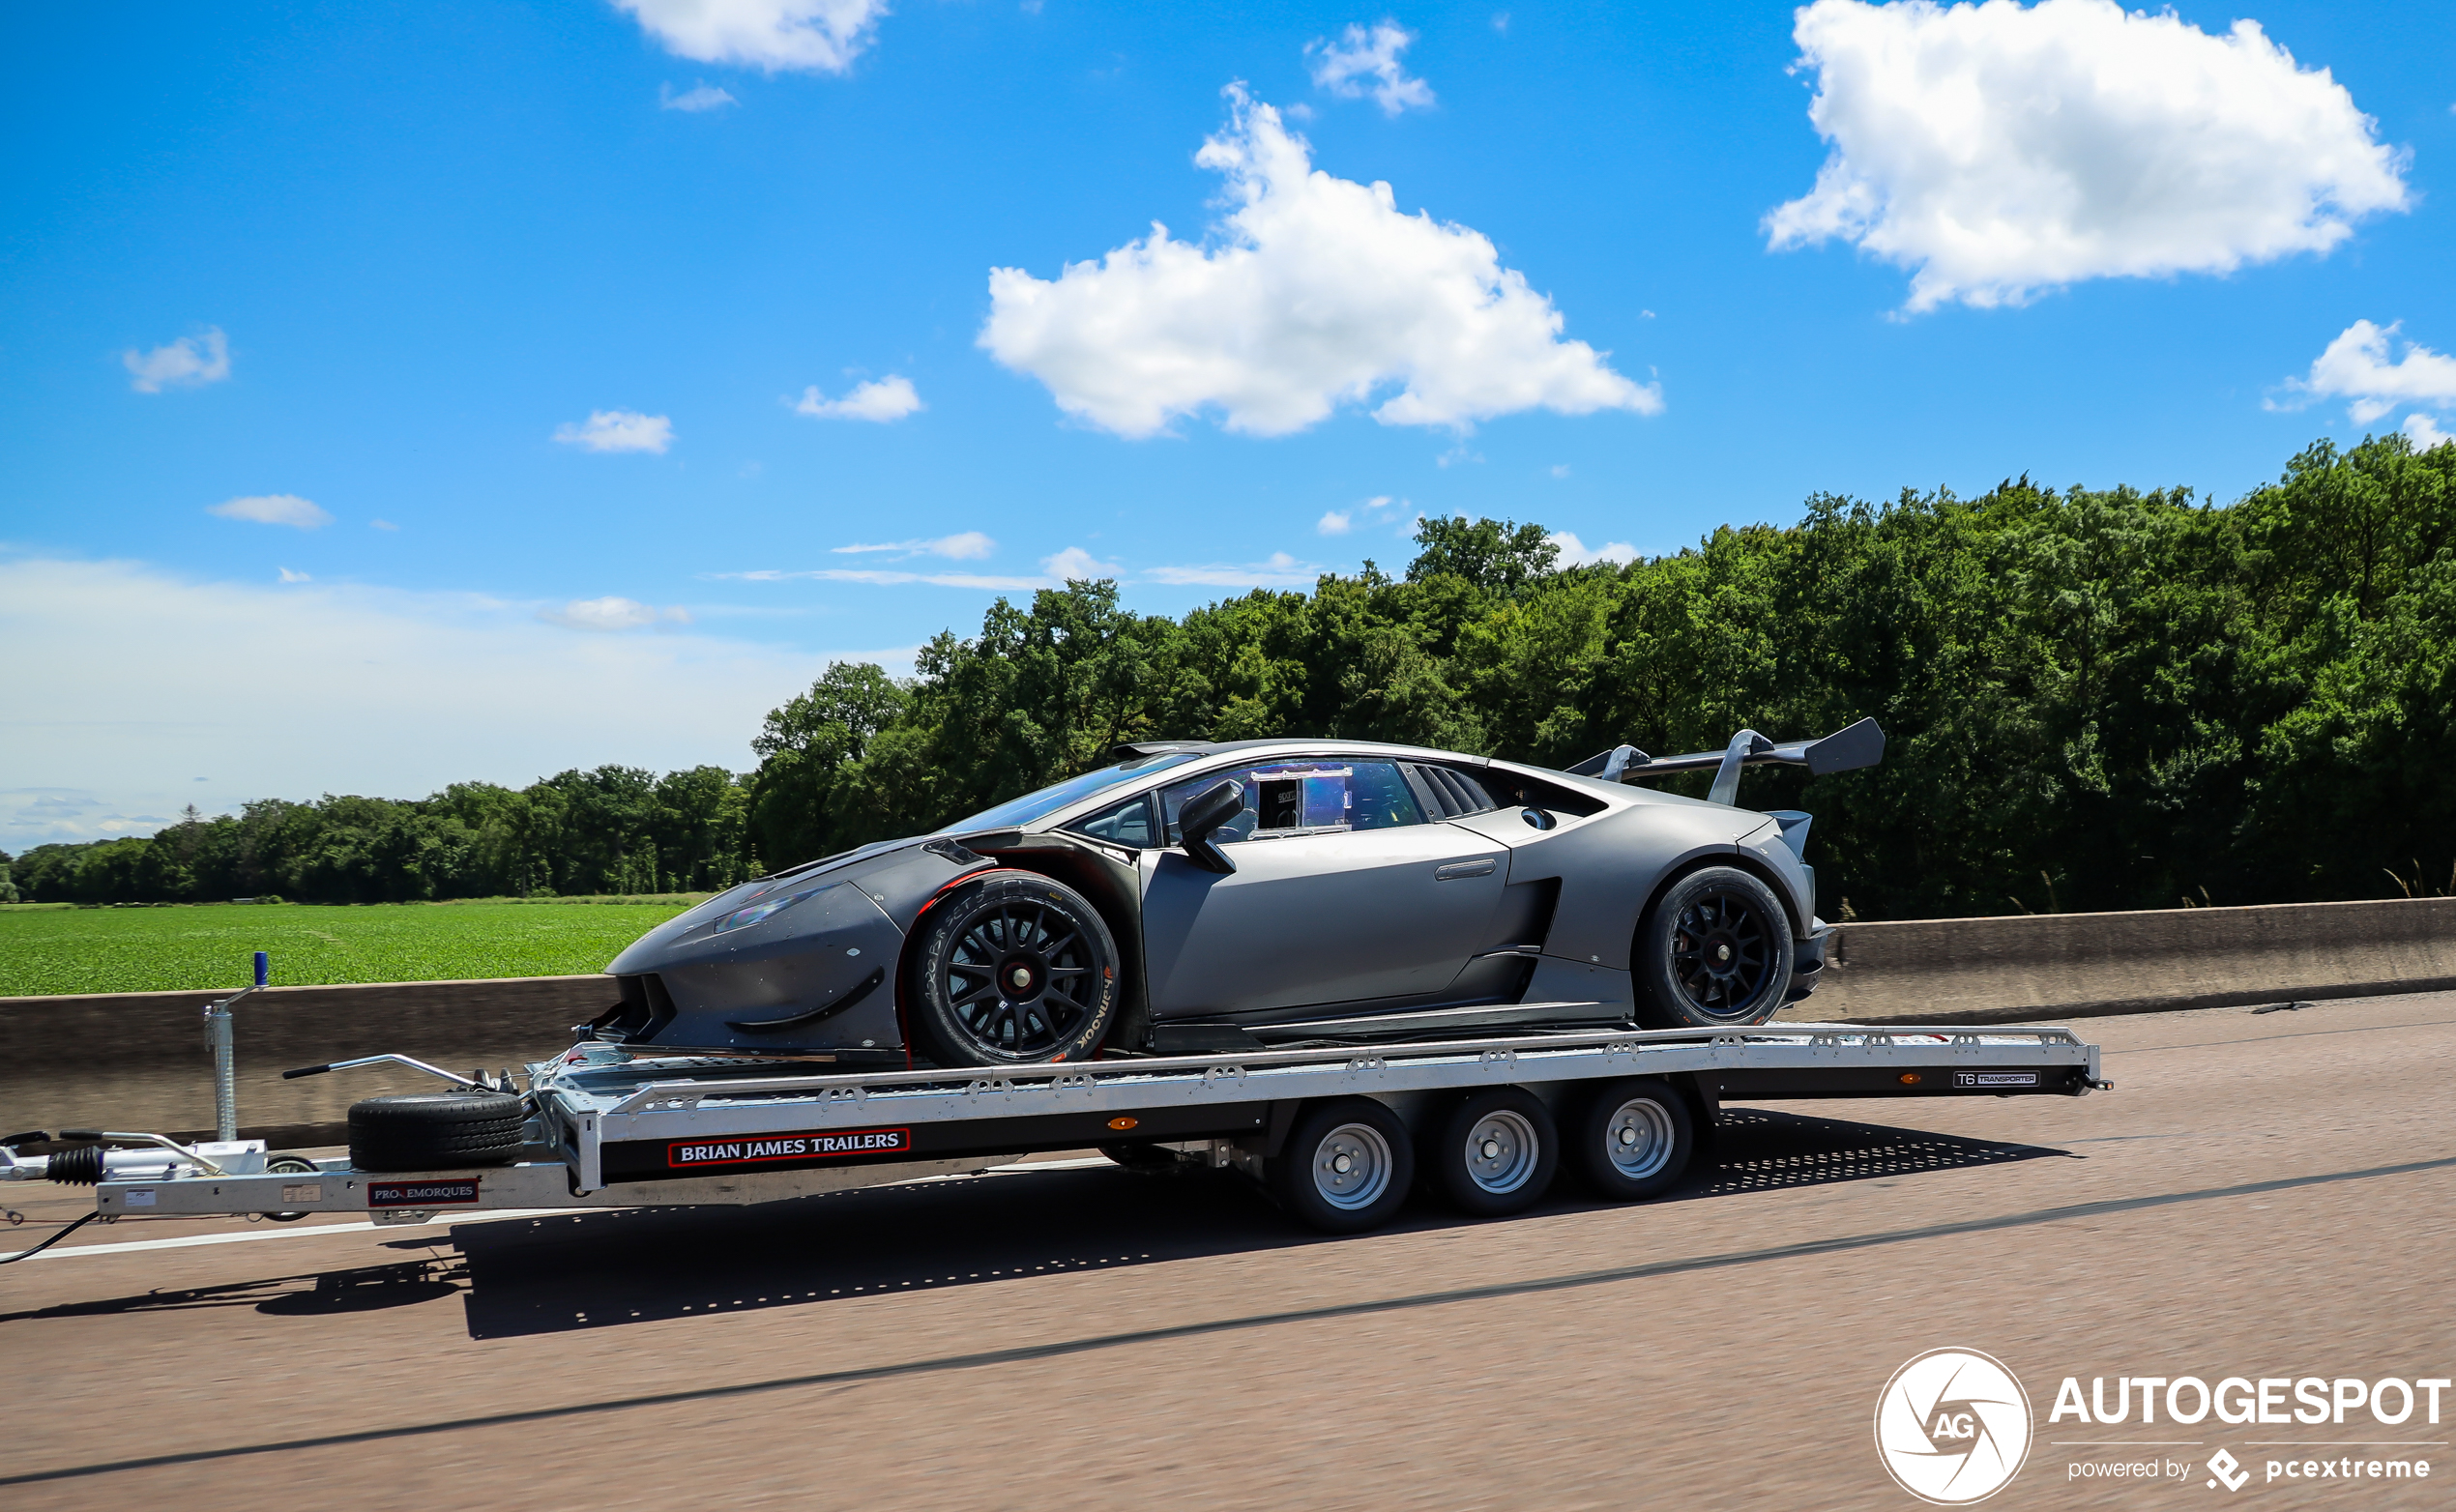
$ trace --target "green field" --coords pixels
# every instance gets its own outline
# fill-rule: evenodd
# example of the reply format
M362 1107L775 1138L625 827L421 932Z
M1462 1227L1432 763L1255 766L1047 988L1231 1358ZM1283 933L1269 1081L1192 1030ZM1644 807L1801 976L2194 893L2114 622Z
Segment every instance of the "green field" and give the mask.
M634 938L690 905L691 897L614 901L492 901L369 906L207 905L138 908L0 907L0 997L237 987L249 981L252 950L271 951L273 984L293 985L536 976L598 972Z

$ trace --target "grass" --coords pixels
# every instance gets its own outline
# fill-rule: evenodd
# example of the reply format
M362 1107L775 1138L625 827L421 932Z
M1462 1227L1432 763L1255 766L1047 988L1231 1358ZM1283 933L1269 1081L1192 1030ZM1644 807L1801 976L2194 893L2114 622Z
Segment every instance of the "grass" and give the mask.
M348 907L217 904L149 908L0 908L0 997L237 987L249 980L251 951L269 950L275 986L575 974L599 971L629 943L704 895L677 895L654 899L526 899Z

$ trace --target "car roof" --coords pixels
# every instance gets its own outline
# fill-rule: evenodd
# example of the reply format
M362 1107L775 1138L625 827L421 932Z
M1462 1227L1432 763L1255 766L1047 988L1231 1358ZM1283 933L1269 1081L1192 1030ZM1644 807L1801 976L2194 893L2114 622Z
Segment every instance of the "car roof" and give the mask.
M1351 754L1445 763L1519 772L1609 797L1623 804L1648 801L1668 797L1535 766L1430 747L1337 738L1272 738L1231 741L1135 741L1114 747L1109 754L1120 760L1167 754L1187 754L1207 763L1217 759L1276 754ZM1060 829L1115 799L1120 788L1113 787L1074 801L1022 827L1034 830ZM1162 784L1184 780L1190 773L1181 769L1162 779Z
M1481 766L1492 765L1491 758L1429 747L1337 738L1272 738L1227 741L1172 741L1132 742L1115 747L1111 754L1122 760L1133 755L1155 755L1164 753L1188 753L1206 757L1277 751L1354 751L1397 757L1451 762Z

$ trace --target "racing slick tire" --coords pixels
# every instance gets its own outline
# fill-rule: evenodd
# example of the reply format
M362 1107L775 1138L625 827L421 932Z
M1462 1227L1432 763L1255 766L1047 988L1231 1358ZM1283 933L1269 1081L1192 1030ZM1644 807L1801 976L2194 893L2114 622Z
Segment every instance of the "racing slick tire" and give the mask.
M348 1115L349 1151L353 1168L372 1172L420 1172L508 1164L522 1148L521 1130L527 1114L524 1098L509 1093L462 1090L376 1097L353 1103Z
M1403 1205L1414 1178L1415 1156L1406 1124L1386 1105L1362 1096L1326 1100L1300 1114L1279 1153L1265 1164L1266 1183L1287 1211L1312 1228L1330 1234L1361 1233L1389 1221Z
M1613 1201L1638 1201L1659 1196L1678 1182L1685 1172L1695 1146L1695 1124L1685 1100L1664 1083L1641 1078L1609 1082L1594 1090L1573 1125L1573 1153L1583 1174L1599 1194Z
M1522 1210L1539 1200L1552 1183L1560 1153L1555 1120L1541 1100L1518 1087L1485 1089L1463 1099L1434 1126L1418 1156L1432 1186L1462 1211L1477 1217L1500 1217Z
M1105 921L1085 898L1060 882L1035 873L1005 871L960 887L925 913L915 954L909 1001L915 1036L936 1061L945 1065L990 1066L1087 1060L1097 1050L1117 1012L1120 954Z
M1641 918L1636 945L1637 1016L1643 1027L1665 1030L1745 1026L1766 1022L1782 1005L1791 978L1794 949L1787 914L1769 887L1753 874L1729 866L1709 866L1681 877Z

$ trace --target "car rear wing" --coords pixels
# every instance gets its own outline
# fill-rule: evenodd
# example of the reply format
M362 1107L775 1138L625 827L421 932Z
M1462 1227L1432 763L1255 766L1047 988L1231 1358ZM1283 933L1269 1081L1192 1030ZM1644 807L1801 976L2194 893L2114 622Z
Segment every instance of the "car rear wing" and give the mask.
M1749 728L1738 732L1724 750L1654 758L1637 747L1624 744L1565 769L1571 774L1625 783L1681 771L1714 770L1716 773L1707 798L1710 802L1735 804L1741 769L1748 765L1774 764L1805 767L1812 776L1874 767L1882 761L1886 736L1874 718L1864 718L1821 740L1778 743Z

